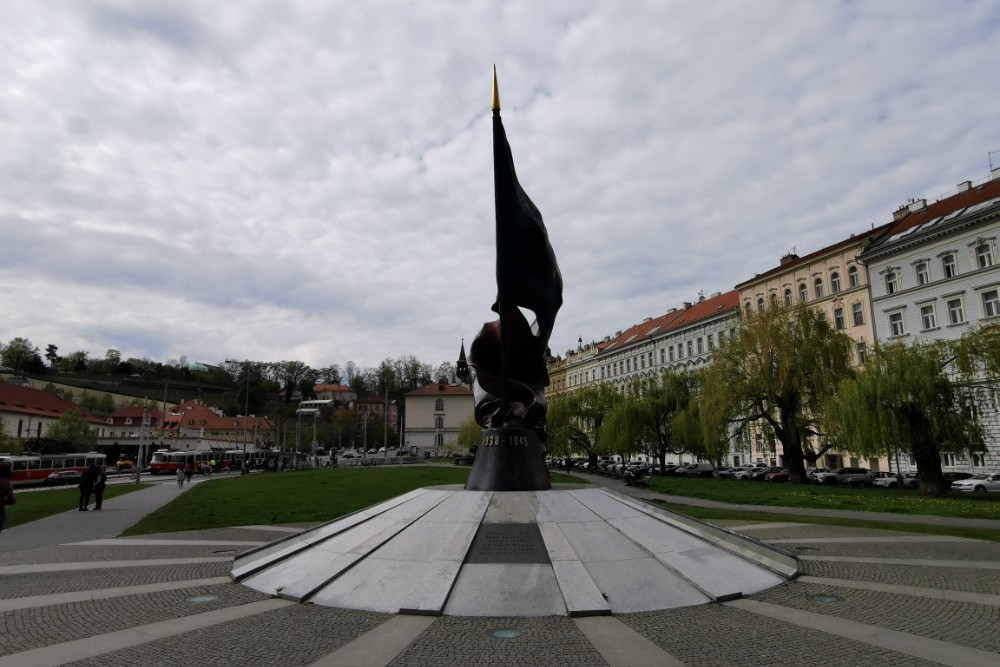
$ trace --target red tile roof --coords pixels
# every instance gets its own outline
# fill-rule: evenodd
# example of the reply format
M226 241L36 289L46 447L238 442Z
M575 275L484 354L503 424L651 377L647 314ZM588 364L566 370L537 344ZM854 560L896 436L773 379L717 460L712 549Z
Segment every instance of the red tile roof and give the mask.
M340 384L323 384L321 385L316 385L312 388L314 392L328 391L335 392L348 392L352 391L349 386L344 385Z
M995 178L979 185L932 203L919 210L908 212L901 219L890 224L887 232L879 241L878 245L884 245L898 240L898 236L928 222L928 227L938 228L941 223L949 224L959 221L972 212L964 210L970 207L1000 197L1000 178ZM947 220L938 220L950 214L956 214Z
M269 430L273 428L271 421L265 417L241 416L231 417L221 416L212 411L209 407L194 401L190 401L181 404L168 411L165 418L165 427L169 430L203 428L207 431L216 431L253 429L256 421L256 427L260 430Z
M437 383L432 383L407 393L406 396L448 395L472 395L472 391L467 387L463 385L453 385L447 384L441 385Z
M632 327L613 339L598 345L599 350L598 354L612 353L634 342L685 326L707 318L738 309L739 297L737 290L732 290L693 304L689 307L675 310Z
M88 423L101 424L105 423L74 402L52 393L5 383L0 383L0 410L28 415L43 416L58 419L62 414L71 410L78 410Z

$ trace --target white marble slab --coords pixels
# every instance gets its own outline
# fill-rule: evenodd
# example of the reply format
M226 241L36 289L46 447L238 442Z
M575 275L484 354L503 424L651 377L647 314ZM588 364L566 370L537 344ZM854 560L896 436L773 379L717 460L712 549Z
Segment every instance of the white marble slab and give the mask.
M339 533L350 529L401 504L406 503L426 493L426 489L419 489L322 525L298 535L278 541L269 546L235 558L232 574L237 579L267 563L279 561L298 551L320 543Z
M540 502L537 518L540 521L549 521L561 523L578 522L591 522L601 519L577 498L568 491L552 490L535 492Z
M560 528L579 560L585 563L597 561L623 561L651 557L650 553L641 548L607 523L602 521L560 524Z
M567 610L551 565L531 564L471 564L463 567L445 606L444 613L448 615L471 616L531 616L566 615Z
M510 492L494 492L484 519L485 523L527 523L535 521L538 513L538 506L539 502L535 492L514 491Z
M401 609L405 610L436 614L440 613L452 584L461 567L461 563L456 561L423 562L376 559L366 559L312 596L309 601L317 604L398 614Z
M684 551L697 548L705 545L704 541L684 531L678 529L648 515L640 515L631 518L612 520L611 524L633 541L654 554L669 552Z
M562 561L579 561L577 554L568 541L557 523L551 522L539 522L538 527L541 534L551 562Z
M680 607L706 603L711 600L656 560L651 557L626 562L604 561L587 563L586 568L600 591L605 595L613 613L628 613Z
M716 599L739 595L749 595L783 583L784 579L763 568L748 562L714 546L705 546L686 551L658 554L658 558L675 569Z
M618 498L605 493L598 489L583 489L569 492L601 518L607 520L629 518L640 516L644 513L627 503L623 502Z
M553 561L552 567L564 600L567 610L571 616L585 616L605 614L611 613L611 608L584 565L578 561Z

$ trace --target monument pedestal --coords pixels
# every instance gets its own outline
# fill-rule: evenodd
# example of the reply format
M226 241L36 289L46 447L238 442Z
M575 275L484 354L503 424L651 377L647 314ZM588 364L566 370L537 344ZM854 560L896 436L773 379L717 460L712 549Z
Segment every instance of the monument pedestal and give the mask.
M465 486L466 491L534 491L552 489L541 443L536 432L530 429L501 428L485 430L481 433L472 468Z

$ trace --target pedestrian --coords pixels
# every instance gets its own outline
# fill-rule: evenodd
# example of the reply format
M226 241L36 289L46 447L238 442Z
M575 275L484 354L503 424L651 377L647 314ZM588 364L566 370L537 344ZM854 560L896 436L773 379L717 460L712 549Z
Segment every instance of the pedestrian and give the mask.
M182 488L184 484L186 477L184 468L178 466L176 473L176 479L178 486L178 488Z
M186 481L190 484L193 471L193 465L191 462L187 462L184 467L184 473Z
M12 480L12 468L10 464L6 462L0 462L0 531L1 533L5 523L5 506L16 504L16 499L14 494Z
M102 509L103 496L107 483L107 470L106 465L102 465L99 469L97 478L94 489L95 493L95 509L98 510Z
M83 474L79 486L80 493L79 504L79 511L88 511L88 505L98 477L98 470L96 464L91 464Z

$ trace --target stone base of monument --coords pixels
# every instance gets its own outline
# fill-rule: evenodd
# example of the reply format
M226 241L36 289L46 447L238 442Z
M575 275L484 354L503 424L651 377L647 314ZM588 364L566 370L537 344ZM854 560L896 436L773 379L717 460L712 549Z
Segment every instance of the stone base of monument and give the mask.
M795 557L729 531L680 516L605 489L581 488L510 492L465 490L459 487L433 487L420 489L238 556L231 574L239 582L261 592L293 600L340 608L392 613L469 616L581 616L658 610L732 599L772 587L798 575Z
M465 485L466 490L489 491L529 491L550 489L551 485L541 442L534 430L520 428L484 429L480 436L472 469Z

